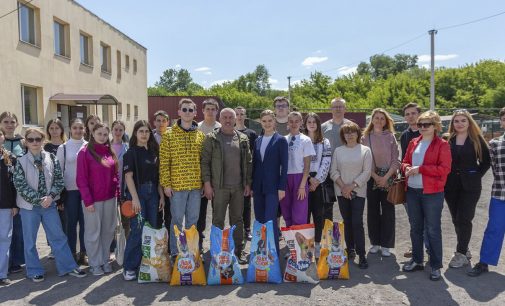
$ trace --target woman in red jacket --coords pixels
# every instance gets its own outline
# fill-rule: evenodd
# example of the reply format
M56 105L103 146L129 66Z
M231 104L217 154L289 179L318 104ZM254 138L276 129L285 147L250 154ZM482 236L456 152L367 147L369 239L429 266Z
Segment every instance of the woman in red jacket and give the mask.
M402 164L402 170L407 178L407 193L406 197L409 214L409 220L411 227L410 233L412 245L412 260L403 266L403 271L408 272L424 270L423 261L423 234L425 226L429 250L429 259L431 268L430 279L435 281L441 278L440 268L442 268L442 249L441 216L444 199L444 188L448 174L451 169L451 154L449 144L436 135L441 131L441 118L435 111L427 111L419 116L417 123L421 136L413 139L410 143Z

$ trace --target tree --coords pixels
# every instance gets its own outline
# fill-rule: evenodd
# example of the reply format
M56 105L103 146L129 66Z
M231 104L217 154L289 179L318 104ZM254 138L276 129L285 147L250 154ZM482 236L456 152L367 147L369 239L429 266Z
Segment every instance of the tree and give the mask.
M256 93L260 96L266 96L271 87L269 81L270 75L265 65L258 65L254 71L241 76L236 80L233 83L236 88L241 91L248 92Z
M176 92L187 91L192 84L198 85L194 83L188 70L182 69L177 70L172 68L169 69L164 71L159 81L155 83L155 87L161 87L170 92Z

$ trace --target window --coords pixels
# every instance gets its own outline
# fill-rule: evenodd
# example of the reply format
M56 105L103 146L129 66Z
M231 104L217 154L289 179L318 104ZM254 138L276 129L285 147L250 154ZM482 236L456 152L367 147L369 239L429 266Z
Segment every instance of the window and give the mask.
M118 49L117 51L117 78L118 80L121 79L121 53Z
M93 52L92 51L92 37L82 32L80 34L80 63L86 65L91 66L93 65L92 56Z
M61 56L70 57L70 52L69 25L65 23L55 19L53 24L54 30L54 44L55 54Z
M40 19L39 10L32 6L19 2L18 3L18 8L19 30L19 37L21 41L37 46L40 46Z
M109 106L107 105L102 105L102 116L101 116L103 123L107 124L108 126L109 120Z
M138 107L136 104L134 107L134 121L137 121L138 119Z
M37 88L22 85L21 88L22 105L24 124L27 125L38 125L38 117L37 108L38 104L37 93Z
M130 104L127 104L127 111L126 120L130 120Z
M130 59L128 55L125 55L125 70L128 71L129 71L130 63Z
M111 72L111 65L110 61L111 57L111 50L110 46L107 45L102 42L100 44L100 61L102 73L103 72L110 74Z
M122 117L122 103L118 102L117 105L117 111L118 117Z
M137 72L137 60L135 59L133 59L133 73L136 74Z

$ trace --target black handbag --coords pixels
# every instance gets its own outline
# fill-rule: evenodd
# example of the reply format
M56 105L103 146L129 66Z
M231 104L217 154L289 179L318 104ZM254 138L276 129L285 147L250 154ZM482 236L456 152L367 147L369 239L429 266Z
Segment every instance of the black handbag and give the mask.
M325 181L321 184L324 204L325 203L333 203L336 201L336 197L334 187L334 183L329 176L328 176Z

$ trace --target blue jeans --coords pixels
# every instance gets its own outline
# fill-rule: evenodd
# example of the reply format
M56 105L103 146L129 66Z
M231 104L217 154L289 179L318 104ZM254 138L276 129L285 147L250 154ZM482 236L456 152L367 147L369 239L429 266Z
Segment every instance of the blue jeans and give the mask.
M498 263L503 243L505 232L505 201L494 198L491 197L489 209L489 218L482 242L480 254L480 262L496 266Z
M11 209L0 209L0 225L1 223L0 230L0 280L7 278L9 261L9 251L11 243L12 233L12 222L13 218Z
M124 254L124 261L123 265L124 269L130 271L137 270L140 265L142 257L141 243L142 237L142 228L145 222L149 223L154 228L157 224L159 200L159 195L156 184L150 183L144 183L137 190L141 207L141 215L144 220L140 225L137 216L130 218L130 232L127 241Z
M199 217L201 196L200 189L193 189L195 190L174 191L171 200L171 206L170 208L172 217L171 221L170 242L170 251L172 255L178 254L177 241L175 236L174 225L176 225L180 231L182 228L182 224L185 217L185 228L188 229L197 224Z
M406 196L409 220L411 227L410 233L412 244L412 257L415 263L424 263L423 240L423 234L425 231L429 247L430 261L430 265L432 269L438 269L442 268L442 244L441 221L441 217L444 199L444 192L428 194L423 194L423 190L408 187Z
M59 215L56 208L56 204L54 202L49 208L43 208L39 206L34 206L32 210L20 209L20 213L23 225L24 247L24 253L26 261L26 273L29 278L39 275L44 275L45 271L40 262L36 246L37 235L41 222L43 226L53 254L55 257L56 268L60 276L67 274L78 267L73 257L67 242L67 237L63 232Z
M17 214L13 219L13 228L12 237L10 249L9 267L18 266L25 264L24 249L22 222L20 214Z
M255 192L253 197L254 201L254 210L255 216L257 221L263 224L269 221L273 221L274 236L277 252L280 250L279 245L279 233L277 221L278 220L277 215L279 208L279 200L278 193L263 194L260 192Z
M67 191L67 197L66 201L64 205L64 211L66 218L66 234L68 238L68 243L72 253L74 254L76 253L77 239L77 225L79 222L79 238L80 252L85 252L84 235L84 228L85 230L83 210L81 203L81 195L79 190L74 190L70 191Z

